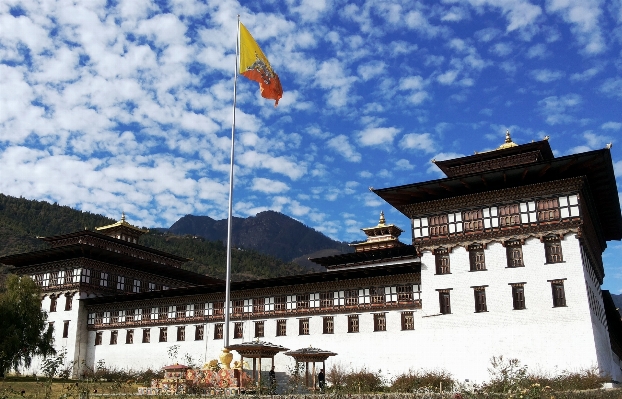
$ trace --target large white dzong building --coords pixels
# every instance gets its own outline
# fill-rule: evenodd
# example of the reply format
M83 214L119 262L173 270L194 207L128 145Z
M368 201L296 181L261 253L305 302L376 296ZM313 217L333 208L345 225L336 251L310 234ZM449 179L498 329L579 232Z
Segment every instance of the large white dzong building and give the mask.
M411 219L412 243L405 244L397 240L402 231L382 218L377 226L364 230L368 240L354 246L356 252L311 260L327 268L325 272L288 277L231 283L232 345L259 339L294 350L311 346L338 353L328 362L339 362L348 367L381 370L388 378L413 369L446 369L458 379L486 380L492 355L517 358L532 370L556 372L597 367L602 374L622 381L622 323L608 292L600 290L604 275L602 256L608 241L622 239L622 216L609 148L555 158L547 140L521 145L514 144L507 133L506 142L497 150L435 163L447 178L372 191ZM46 238L50 249L2 257L0 263L15 266L15 272L33 277L43 289L43 308L54 325L56 347L65 347L74 367L74 378L103 360L108 366L137 369L158 368L170 362L167 351L174 344L201 363L217 358L223 347L225 281L182 270L185 259L136 244L142 232L124 220L99 229ZM277 372L286 372L293 360L280 353L275 360Z

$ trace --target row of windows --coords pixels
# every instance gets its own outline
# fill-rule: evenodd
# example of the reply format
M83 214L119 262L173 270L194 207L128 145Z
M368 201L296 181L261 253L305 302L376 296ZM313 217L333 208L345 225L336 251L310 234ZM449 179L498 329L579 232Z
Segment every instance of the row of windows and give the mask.
M52 287L58 287L75 283L82 283L95 285L105 288L109 288L128 293L136 293L149 291L166 290L170 287L164 285L112 274L98 270L82 269L62 270L32 275L31 278L40 286L45 288Z
M561 242L559 236L547 236L543 238L544 244L546 263L563 263L563 258ZM513 240L505 242L507 264L507 268L524 267L524 262L522 246L520 240ZM483 245L477 243L468 246L469 255L470 271L482 271L487 270L486 265L485 251ZM449 251L445 248L441 247L434 250L436 270L436 274L451 274Z
M235 314L258 314L272 312L290 312L307 309L332 309L336 307L342 307L407 302L412 302L420 299L420 285L405 284L385 287L375 287L304 294L277 296L230 301L230 313ZM224 301L133 309L116 311L112 312L108 311L88 314L88 324L93 325L136 322L146 320L175 320L189 318L224 315Z
M552 293L552 299L553 307L566 307L566 302L563 278L558 280L550 280ZM524 288L525 283L511 283L512 290L513 306L513 310L521 310L526 309L525 301ZM473 286L474 294L474 308L476 313L487 312L486 293L486 286ZM451 302L450 293L452 289L438 289L439 297L439 310L441 314L451 314Z
M466 211L412 219L413 239L420 239L425 237L444 236L451 234L463 233L508 227L517 225L541 222L558 221L562 219L579 216L578 195L564 196L490 207Z
M64 322L63 320L63 327L62 338L68 338L69 334L69 326L70 322L69 320L65 320ZM53 329L54 327L54 322L52 321L53 322L48 322L49 327Z
M402 330L414 330L414 317L412 311L401 312L401 322ZM374 331L386 331L386 313L377 313L373 315ZM334 316L325 316L322 322L322 334L334 334ZM347 315L348 327L348 333L359 333L359 315ZM298 335L311 335L309 322L309 318L298 319ZM287 319L278 319L276 325L276 336L287 336ZM213 340L219 340L224 338L224 324L217 322L214 326ZM254 324L254 338L260 338L264 337L264 321L256 321ZM233 332L234 338L239 339L243 338L244 330L244 324L241 322L235 322ZM194 340L203 340L205 337L205 325L196 325L194 328ZM186 326L178 326L176 329L176 341L186 341ZM159 330L158 342L168 342L168 327L160 327ZM151 329L146 328L142 330L142 343L147 343L151 342ZM134 329L126 330L125 344L134 344ZM114 345L118 343L118 330L112 330L110 337L110 345ZM95 345L101 345L103 341L103 330L96 333Z
M65 297L64 309L65 311L69 311L72 310L73 296L73 294L67 294L63 296ZM57 303L58 299L60 296L55 295L51 295L50 298L50 306L49 311L52 312L56 312L57 310Z

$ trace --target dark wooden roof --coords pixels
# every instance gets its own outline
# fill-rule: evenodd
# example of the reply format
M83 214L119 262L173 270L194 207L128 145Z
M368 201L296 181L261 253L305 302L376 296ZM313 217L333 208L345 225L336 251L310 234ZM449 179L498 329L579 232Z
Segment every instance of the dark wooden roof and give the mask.
M142 259L128 255L85 244L72 244L26 253L6 256L0 258L0 263L14 266L18 268L32 266L39 264L71 259L82 258L90 259L112 264L122 267L169 278L195 285L213 284L222 282L222 280L203 275L175 267L154 262L146 259ZM146 247L140 246L144 250L155 253L160 253ZM173 257L173 255L163 253L169 257ZM110 238L116 242L120 241ZM184 259L184 258L174 257L178 259Z
M408 217L414 217L405 210L407 205L432 201L472 194L564 179L586 176L605 240L622 240L622 216L620 212L620 205L610 150L602 149L562 157L542 160L535 163L490 171L399 186L371 190Z
M246 290L287 286L346 280L413 273L421 271L421 264L415 263L352 269L344 269L335 271L314 273L266 279L232 282L231 287L231 292ZM185 288L177 288L161 291L154 291L132 294L121 294L95 298L82 299L89 305L135 301L166 298L199 295L213 293L225 293L225 284L222 280L221 283Z
M328 268L329 269L335 269L341 266L345 267L354 266L397 260L405 258L415 258L417 255L416 250L411 244L389 248L342 254L319 258L310 258L309 260L315 263Z

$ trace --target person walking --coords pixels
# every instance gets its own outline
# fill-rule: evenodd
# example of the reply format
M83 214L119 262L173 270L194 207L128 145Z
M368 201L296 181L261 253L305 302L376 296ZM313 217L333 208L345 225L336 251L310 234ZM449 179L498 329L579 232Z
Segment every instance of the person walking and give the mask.
M272 395L276 393L276 379L275 366L272 366L272 367L269 373L270 393Z
M321 394L322 393L324 393L325 387L325 376L324 369L321 369L318 375L318 382Z

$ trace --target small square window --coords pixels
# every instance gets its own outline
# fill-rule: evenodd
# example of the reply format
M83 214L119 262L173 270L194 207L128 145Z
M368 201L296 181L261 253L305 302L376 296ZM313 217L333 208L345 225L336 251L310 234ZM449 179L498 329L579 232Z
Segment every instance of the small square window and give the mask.
M234 325L234 338L238 339L243 338L243 323L241 322L236 322Z
M277 320L277 327L276 336L286 336L286 320L284 319L280 319L282 320Z
M401 315L401 322L402 330L414 330L414 317L413 312L402 312Z
M185 328L184 326L181 326L177 327L177 341L185 341Z
M485 288L486 287L483 286L479 287L474 287L475 311L477 313L483 312L487 312L486 295Z
M374 331L386 331L386 314L384 313L378 313L373 315L374 317Z
M359 331L359 315L348 315L348 333L358 333Z
M96 332L95 341L95 346L102 345L103 336L103 332L99 331L100 332Z
M485 255L484 246L481 244L473 244L468 246L469 255L470 271L486 271Z
M204 338L204 326L202 325L197 325L199 326L195 326L195 340L203 340Z
M150 341L150 329L143 329L142 332L142 343L149 343Z
M69 325L70 321L69 320L65 320L63 324L63 333L62 338L68 338L69 334Z
M445 248L437 248L434 252L435 254L436 274L450 274L450 259L448 250Z
M216 323L214 327L214 340L218 340L223 339L224 335L224 325L221 323Z
M110 345L116 345L118 340L118 331L111 331L110 341Z
M56 312L57 304L57 297L53 295L51 296L50 297L50 312Z
M72 309L73 295L66 295L65 298L65 306L64 310L67 311L73 310Z
M441 290L438 290L439 294L439 298L440 312L442 314L451 314L450 295L450 291L445 289Z
M518 239L513 241L509 241L505 243L506 248L507 264L507 268L520 267L524 267L523 259L522 244Z
M543 238L545 250L546 263L559 263L563 262L563 257L562 252L561 241L559 237L555 236L547 236Z
M332 316L325 316L327 317L323 317L323 334L333 334L334 332L334 320Z
M521 310L526 309L525 304L524 287L524 283L517 283L513 284L509 284L512 286L513 308L515 310Z
M161 327L159 330L159 342L167 342L167 327Z
M258 321L254 323L255 337L256 338L260 338L264 337L264 321Z

